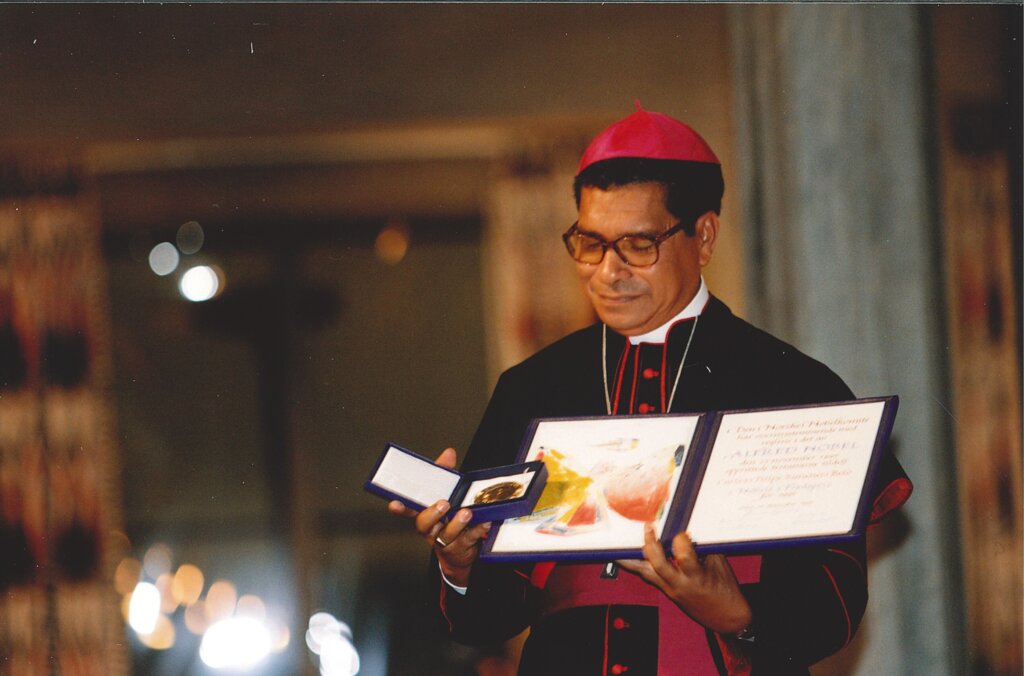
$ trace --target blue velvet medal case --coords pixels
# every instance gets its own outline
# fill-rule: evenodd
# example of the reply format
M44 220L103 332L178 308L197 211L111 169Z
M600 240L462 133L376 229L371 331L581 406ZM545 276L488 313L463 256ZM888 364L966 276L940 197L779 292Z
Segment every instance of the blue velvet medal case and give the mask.
M531 513L544 488L548 471L542 460L462 473L439 465L425 457L394 444L387 443L364 485L367 491L388 499L397 500L414 510L421 510L440 500L447 500L451 506L449 514L453 515L461 508L469 508L473 514L472 524L520 517Z

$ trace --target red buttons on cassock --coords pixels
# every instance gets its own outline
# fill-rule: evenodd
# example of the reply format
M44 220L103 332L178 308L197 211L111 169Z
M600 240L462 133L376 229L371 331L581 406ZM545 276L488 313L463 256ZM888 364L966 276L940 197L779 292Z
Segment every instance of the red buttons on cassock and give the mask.
M657 377L661 374L657 370L650 368L645 368L642 372L642 376L646 379L652 379Z
M637 409L640 414L652 413L657 412L657 408L653 405L645 403L640 403Z
M610 669L611 673L617 675L622 674L628 671L628 667L620 664L615 664Z
M630 627L629 623L622 618L618 617L613 620L612 624L613 628L617 630L621 630Z

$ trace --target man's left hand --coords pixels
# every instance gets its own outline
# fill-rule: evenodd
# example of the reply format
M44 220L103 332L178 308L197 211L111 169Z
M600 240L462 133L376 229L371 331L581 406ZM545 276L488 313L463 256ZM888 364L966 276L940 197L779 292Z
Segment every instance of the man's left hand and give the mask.
M741 592L733 570L723 555L710 555L703 559L699 558L689 537L684 533L677 534L672 542L673 560L668 559L660 542L655 538L652 525L646 524L645 529L644 560L621 560L616 563L623 568L639 575L649 583L657 587L680 606L694 620L713 631L727 635L734 635L749 626L752 616L751 608Z

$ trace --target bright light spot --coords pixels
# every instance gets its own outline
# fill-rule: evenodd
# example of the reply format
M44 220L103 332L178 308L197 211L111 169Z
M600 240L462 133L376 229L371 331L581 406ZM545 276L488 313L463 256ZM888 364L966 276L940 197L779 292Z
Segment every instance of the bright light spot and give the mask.
M161 594L161 604L160 609L162 613L171 614L176 610L179 604L173 595L171 589L173 577L168 573L164 573L157 578L155 585Z
M165 650L170 648L175 644L176 634L174 626L168 617L163 615L159 615L153 631L148 634L140 634L139 639L144 645L151 649L158 650Z
M387 223L380 231L375 242L375 251L378 257L386 263L393 265L399 263L405 256L408 250L410 241L409 227L402 221L395 220Z
M143 558L143 569L148 576L153 579L157 579L160 575L170 572L171 568L172 554L170 549L166 544L158 543L151 546L147 551Z
M204 584L204 575L197 566L190 564L183 564L178 569L174 576L171 588L172 593L177 602L187 606L195 603L201 595Z
M343 635L350 640L352 636L351 630L348 625L338 620L331 614L324 612L319 612L311 616L306 636L307 647L316 654L321 654L321 648L332 636Z
M122 595L128 595L133 591L140 579L142 566L138 560L133 558L124 558L118 565L115 571L114 578L114 586L116 591Z
M206 610L207 618L214 621L230 617L234 614L237 601L237 593L233 584L225 580L218 580L212 584L206 595Z
M238 600L235 612L235 616L243 616L252 618L261 621L266 621L266 607L262 600L257 596L248 594L240 597Z
M212 298L220 291L221 284L218 272L211 267L202 265L191 268L182 275L179 284L180 293L187 299L194 302L202 302Z
M183 254L195 254L200 250L204 242L205 236L202 226L197 221L190 221L183 224L178 230L176 240L178 247Z
M180 259L178 251L174 245L168 242L161 242L151 249L148 259L151 270L156 274L160 276L165 276L171 274L178 266Z
M360 664L358 654L351 642L352 634L348 625L325 612L320 612L311 616L305 638L307 645L312 652L320 656L320 673L325 676L351 676L359 672Z
M187 629L192 633L196 635L201 635L205 633L210 625L206 606L204 601L198 601L186 607L184 615L184 622Z
M320 659L320 675L325 676L352 676L358 673L360 666L359 656L351 642L343 636L335 635L328 640L321 648Z
M200 657L205 664L213 668L245 668L254 666L261 661L269 654L271 643L268 631L262 623L252 618L237 617L223 620L211 626L204 636L200 648Z
M129 604L128 623L139 634L148 634L153 632L156 626L157 620L160 615L160 593L156 586L147 582L139 582L132 594Z

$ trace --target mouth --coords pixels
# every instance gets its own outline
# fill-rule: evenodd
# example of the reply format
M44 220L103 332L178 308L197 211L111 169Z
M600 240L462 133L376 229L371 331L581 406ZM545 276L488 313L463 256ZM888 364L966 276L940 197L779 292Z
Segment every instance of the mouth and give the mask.
M619 294L611 295L598 293L596 296L599 301L608 305L616 305L628 303L636 299L637 295L627 295Z

